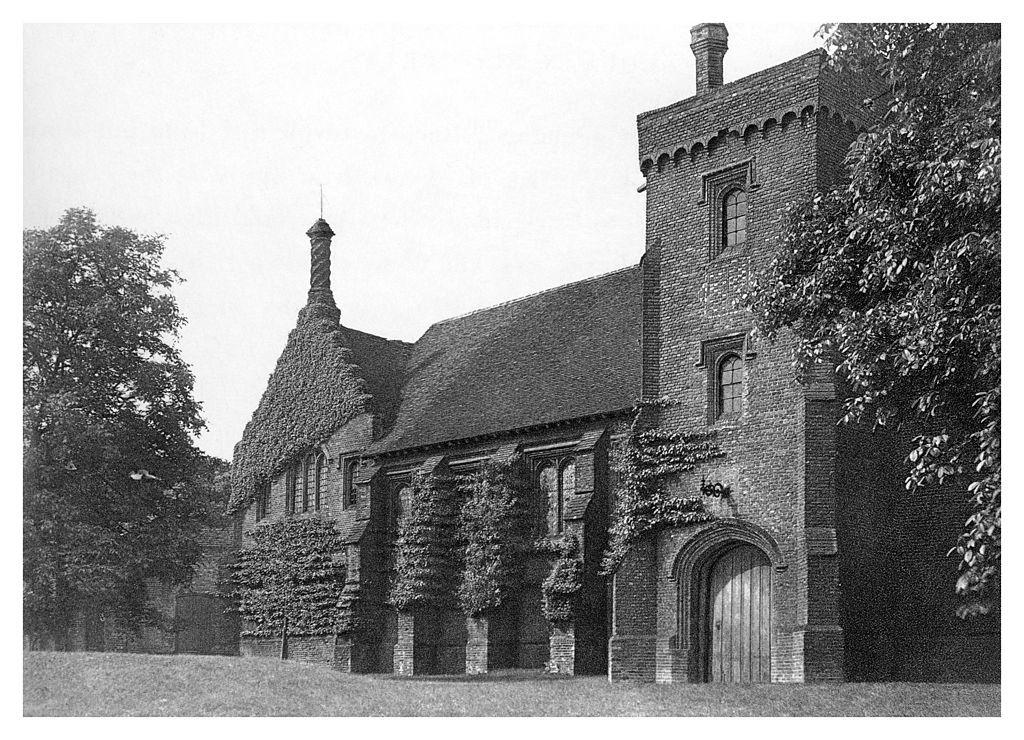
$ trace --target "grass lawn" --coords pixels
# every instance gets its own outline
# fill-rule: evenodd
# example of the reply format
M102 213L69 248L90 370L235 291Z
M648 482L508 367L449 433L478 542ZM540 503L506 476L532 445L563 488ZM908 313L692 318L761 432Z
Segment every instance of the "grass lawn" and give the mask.
M384 716L407 715L531 716L544 715L566 716L889 715L999 715L1000 685L953 684L725 685L609 684L604 677L566 678L526 672L470 676L400 678L341 674L326 667L271 659L203 656L166 656L106 653L26 652L24 662L24 715L168 716L224 715L231 716L268 715Z

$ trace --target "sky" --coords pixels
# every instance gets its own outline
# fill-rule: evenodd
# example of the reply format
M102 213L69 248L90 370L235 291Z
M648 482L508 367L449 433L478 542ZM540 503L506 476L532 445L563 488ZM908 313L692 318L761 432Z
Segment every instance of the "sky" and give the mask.
M305 298L309 277L309 243L303 232L319 217L321 185L325 217L333 227L332 286L345 326L412 342L437 320L636 263L644 250L644 204L637 155L636 114L693 95L695 73L688 31L701 17L638 25L358 25L26 25L24 32L23 227L51 227L68 207L89 206L103 223L166 236L165 262L186 280L174 290L187 323L178 345L196 375L195 391L209 428L197 441L202 450L227 459L256 406ZM727 23L726 83L820 46L813 34L823 19L801 23Z

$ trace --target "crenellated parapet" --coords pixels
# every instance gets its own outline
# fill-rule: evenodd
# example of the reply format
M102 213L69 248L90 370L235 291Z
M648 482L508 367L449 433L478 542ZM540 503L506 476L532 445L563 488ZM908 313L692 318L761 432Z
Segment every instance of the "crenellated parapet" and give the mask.
M766 114L763 118L727 127L712 134L706 133L671 146L661 148L641 158L640 169L645 177L653 173L662 172L672 165L677 165L685 160L694 161L703 154L712 152L727 141L748 144L756 137L766 138L775 130L787 131L795 123L805 128L813 118L818 124L825 120L831 121L835 127L845 129L853 136L866 131L868 126L862 119L853 117L842 111L834 111L825 106L817 106L813 101L781 108Z
M826 120L855 134L867 129L876 115L872 110L852 100L864 101L876 87L867 86L860 80L848 80L830 68L824 51L816 50L788 62L686 99L669 106L638 115L639 154L640 168L645 177L688 159L692 161L727 142L750 144L755 137L766 137L776 130L784 131L797 124L803 127Z

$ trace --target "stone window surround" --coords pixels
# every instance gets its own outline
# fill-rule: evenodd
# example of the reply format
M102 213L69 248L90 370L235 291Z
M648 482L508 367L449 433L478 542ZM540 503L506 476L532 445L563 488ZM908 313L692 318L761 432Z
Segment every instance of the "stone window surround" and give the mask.
M721 428L735 426L743 416L743 410L737 415L719 416L718 411L719 386L720 380L719 367L723 358L732 353L744 361L744 398L748 388L748 362L757 357L749 342L749 331L744 330L723 335L702 341L700 348L700 358L694 367L706 369L707 375L706 385L707 389L707 425Z
M750 193L759 186L755 157L701 174L701 195L698 204L706 207L707 217L707 235L708 263L744 254L751 235L750 226ZM723 248L723 208L725 195L737 188L742 189L747 195L747 204L746 239L743 245L730 249Z
M360 461L358 456L343 459L341 463L342 479L342 489L341 502L343 510L354 509L358 504L358 489L356 483L356 479Z
M540 476L541 471L551 465L555 472L554 482L555 488L554 492L558 500L558 523L555 531L551 531L547 514L550 510L550 501L544 501L546 536L551 537L558 537L564 532L565 524L565 506L567 493L564 489L564 471L571 465L575 466L576 460L574 453L576 442L569 445L561 445L529 457L530 473L531 482L537 495L541 493ZM575 486L567 495L572 495L575 491Z

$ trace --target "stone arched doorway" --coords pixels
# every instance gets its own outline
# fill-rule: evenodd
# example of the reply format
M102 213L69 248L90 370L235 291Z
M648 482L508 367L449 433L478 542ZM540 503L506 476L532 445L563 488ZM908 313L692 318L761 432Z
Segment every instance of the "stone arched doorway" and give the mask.
M770 682L771 678L772 592L772 569L768 557L756 546L741 542L728 546L707 563L701 575L702 592L699 596L699 634L701 667L705 681L732 683Z
M786 568L774 539L765 530L740 520L720 520L695 535L678 553L672 570L678 589L678 645L686 648L687 679L692 682L771 682L771 671L775 613L773 607L775 574Z

